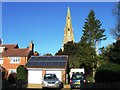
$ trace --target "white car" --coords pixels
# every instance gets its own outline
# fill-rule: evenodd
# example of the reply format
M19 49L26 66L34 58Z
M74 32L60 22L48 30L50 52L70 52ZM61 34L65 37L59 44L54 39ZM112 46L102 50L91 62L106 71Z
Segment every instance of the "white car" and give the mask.
M54 88L61 89L63 86L62 82L57 78L56 74L45 74L43 79L42 82L42 89L49 88Z

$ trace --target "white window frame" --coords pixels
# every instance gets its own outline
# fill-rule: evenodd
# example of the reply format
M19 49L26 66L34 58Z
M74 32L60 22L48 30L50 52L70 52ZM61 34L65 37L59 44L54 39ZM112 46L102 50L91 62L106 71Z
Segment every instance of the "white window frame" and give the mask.
M4 59L0 57L0 64L3 64L3 61Z
M21 57L10 57L10 63L13 64L19 64L21 59Z

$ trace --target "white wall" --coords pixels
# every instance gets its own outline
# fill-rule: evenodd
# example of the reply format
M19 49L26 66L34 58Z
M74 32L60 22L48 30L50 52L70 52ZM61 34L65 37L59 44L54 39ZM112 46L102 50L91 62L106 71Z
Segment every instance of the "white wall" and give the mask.
M40 70L28 70L28 83L31 84L41 84L42 82L42 71Z

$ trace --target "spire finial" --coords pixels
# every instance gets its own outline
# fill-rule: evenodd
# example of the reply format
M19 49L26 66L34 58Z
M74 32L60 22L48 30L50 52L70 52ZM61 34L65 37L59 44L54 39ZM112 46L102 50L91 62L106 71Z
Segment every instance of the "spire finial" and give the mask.
M68 5L68 15L66 16L70 17L70 7Z

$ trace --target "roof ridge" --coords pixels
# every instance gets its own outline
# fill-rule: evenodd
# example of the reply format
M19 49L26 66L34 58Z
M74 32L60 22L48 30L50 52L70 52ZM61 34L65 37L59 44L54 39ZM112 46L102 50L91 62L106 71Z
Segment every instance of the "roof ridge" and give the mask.
M19 45L17 44L0 44L3 45Z
M29 48L14 48L17 49L28 49L29 51Z

